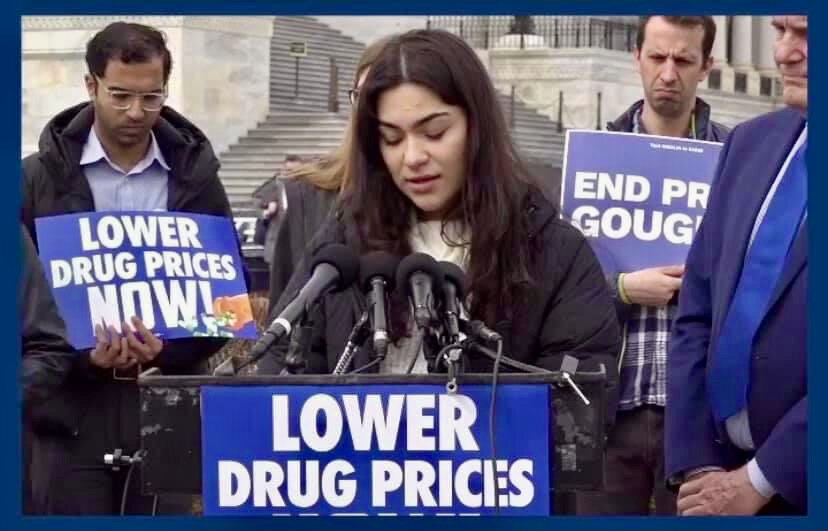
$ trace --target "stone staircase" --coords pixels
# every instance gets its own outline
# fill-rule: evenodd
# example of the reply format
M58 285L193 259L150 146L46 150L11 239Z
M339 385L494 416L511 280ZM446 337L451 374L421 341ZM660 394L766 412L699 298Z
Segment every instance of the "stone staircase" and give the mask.
M250 209L250 195L260 184L273 175L286 154L295 154L305 157L317 156L328 152L340 143L350 108L346 92L351 85L357 60L365 46L309 17L280 17L274 17L274 30L271 42L270 67L270 114L220 156L221 168L219 175L224 184L234 212L247 213ZM328 98L330 83L330 60L335 58L338 69L338 91L339 112L328 112ZM295 98L295 59L288 54L290 42L307 42L307 55L299 60L299 96Z
M557 131L557 123L552 121L547 117L530 108L518 100L515 100L514 107L515 116L512 137L523 157L533 162L554 163L560 163L562 159L565 139L565 133ZM511 105L510 96L500 92L499 96L500 102L503 107L507 122L510 123Z
M254 189L273 175L287 153L310 157L328 153L340 143L350 109L346 91L351 86L356 63L365 46L311 17L295 16L279 16L274 18L274 30L271 43L270 112L266 118L220 155L221 167L219 175L224 184L234 211L240 216L252 215L250 196ZM560 168L564 139L554 122L516 100L513 135L522 154L536 167ZM307 56L300 59L298 99L294 97L295 59L288 54L289 43L298 41L307 43ZM330 63L333 56L338 67L338 92L339 112L328 112L328 98L330 82ZM501 93L500 98L508 120L511 108L509 96Z
M364 48L364 44L358 42L336 30L309 17L300 16L292 17L275 17L273 36L271 42L271 57L270 96L271 110L281 110L319 112L327 110L330 81L331 59L335 60L338 70L338 98L340 110L344 112L349 110L347 91L351 86L357 62ZM296 60L288 54L289 43L296 42L307 42L307 56L299 59L298 99L294 97Z

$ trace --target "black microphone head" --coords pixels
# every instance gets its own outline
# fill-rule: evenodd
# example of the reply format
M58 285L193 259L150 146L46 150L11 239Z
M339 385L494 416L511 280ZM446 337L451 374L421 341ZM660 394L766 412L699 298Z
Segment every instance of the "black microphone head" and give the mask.
M406 291L410 290L408 280L413 273L420 271L429 275L435 282L435 288L437 288L442 280L442 271L436 260L430 255L423 253L414 253L402 259L397 269L397 285L401 286L405 286Z
M374 251L361 256L359 260L359 278L360 286L365 290L371 289L371 280L375 277L381 277L385 282L388 290L391 291L395 288L396 273L400 261L399 257L384 251Z
M465 274L461 268L452 262L444 261L440 261L439 264L446 281L450 282L455 286L456 294L459 299L463 300L464 296Z
M359 273L359 261L356 255L348 246L337 243L333 243L324 246L317 250L313 257L311 271L322 263L326 263L337 269L339 273L336 289L343 289L349 286L356 281Z

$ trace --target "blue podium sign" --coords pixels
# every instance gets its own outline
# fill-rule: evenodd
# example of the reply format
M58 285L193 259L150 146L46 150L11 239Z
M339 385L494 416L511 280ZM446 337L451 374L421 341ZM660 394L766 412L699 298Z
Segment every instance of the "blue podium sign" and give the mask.
M551 514L550 415L550 389L548 385L500 385L497 390L494 461L489 433L490 385L464 385L456 395L446 394L444 385L206 386L201 389L203 491L204 515L234 516L255 515L440 515L446 516L487 515L545 515Z

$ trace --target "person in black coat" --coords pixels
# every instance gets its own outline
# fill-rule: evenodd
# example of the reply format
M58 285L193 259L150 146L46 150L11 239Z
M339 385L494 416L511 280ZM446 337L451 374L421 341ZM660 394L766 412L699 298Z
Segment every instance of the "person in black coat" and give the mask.
M271 309L276 305L310 241L326 220L339 194L350 185L349 170L349 157L351 152L353 133L352 114L347 124L343 141L335 151L314 161L308 161L294 171L290 171L282 181L286 206L285 210L275 214L281 217L273 243L265 252L271 254L267 260L270 266L269 289L269 305ZM354 73L353 86L349 91L352 107L356 102L360 89L372 64L388 40L379 39L366 47L358 61Z
M207 138L193 123L163 104L172 61L161 33L151 27L117 21L96 34L88 43L86 87L92 100L62 111L47 124L40 138L39 151L23 159L22 220L36 244L35 218L104 210L157 209L231 217L229 202L218 176L219 163ZM32 479L35 512L46 514L116 514L121 511L122 493L127 490L125 512L146 514L154 510L154 499L138 495L137 474L127 485L125 468L116 472L104 464L103 456L118 449L131 456L140 449L138 371L157 365L165 374L195 374L203 372L208 358L227 341L219 338L197 338L163 341L149 333L136 315L131 323L138 330L134 334L126 327L99 332L96 348L76 351L69 375L55 397L40 406L32 419L34 433ZM162 512L189 512L191 501L162 497L157 507ZM91 179L90 166L108 175L119 177L118 185L106 187ZM83 157L97 147L103 154L90 162ZM137 186L137 193L122 193L128 186ZM122 203L140 207L126 209Z
M561 219L558 212L532 184L512 142L490 78L474 52L460 38L439 30L415 30L391 39L372 66L358 99L350 171L353 181L332 216L308 248L311 252L332 241L346 244L359 254L380 250L402 257L418 251L458 265L466 274L470 318L482 320L504 337L503 352L516 360L557 371L565 354L577 357L583 370L606 368L611 385L615 384L620 337L614 306L598 262L582 233ZM325 296L308 317L314 328L307 358L307 372L330 373L346 343L348 333L368 303L357 285ZM408 337L416 333L400 286L391 297L391 336L396 341L381 364L375 365L380 372L426 372L422 349ZM276 315L292 300L311 274L306 263L300 266L271 314ZM277 373L283 368L284 345L279 344L259 362L259 373ZM481 356L469 358L468 372L491 372L492 360ZM368 346L357 353L351 368L367 365L373 354Z
M73 366L74 350L68 342L65 324L59 313L33 243L25 228L21 224L22 266L18 292L18 311L21 336L21 353L22 357L20 378L23 400L23 446L22 469L23 512L28 515L33 511L30 474L32 434L31 419L37 416L41 406L57 395Z

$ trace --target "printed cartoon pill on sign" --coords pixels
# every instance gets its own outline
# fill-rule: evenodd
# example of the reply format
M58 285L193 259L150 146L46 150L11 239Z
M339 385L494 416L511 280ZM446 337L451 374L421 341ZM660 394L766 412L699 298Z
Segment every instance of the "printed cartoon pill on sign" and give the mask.
M720 143L686 139L613 132L569 130L567 134L563 174L561 205L564 216L580 229L589 240L606 273L637 271L648 267L682 264L702 220L721 147Z
M550 388L544 385L502 385L497 388L496 455L492 461L488 416L491 386L467 385L457 395L446 395L444 385L294 386L273 387L206 386L202 388L202 477L205 515L477 515L496 514L498 504L502 515L550 515Z
M133 316L139 317L149 329L164 339L205 336L255 338L256 331L233 226L229 219L214 216L164 212L95 212L36 219L39 254L61 313L67 325L70 341L78 350L95 345L94 329L96 324L111 325L118 329Z

